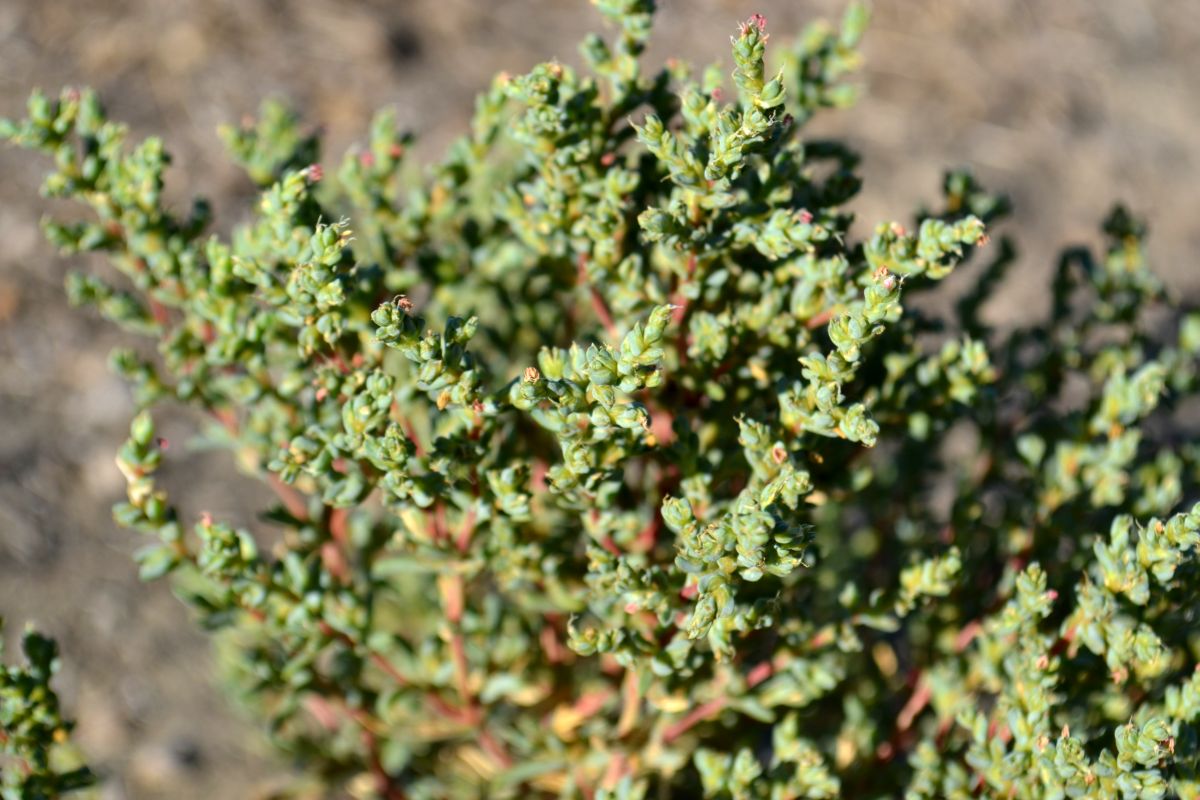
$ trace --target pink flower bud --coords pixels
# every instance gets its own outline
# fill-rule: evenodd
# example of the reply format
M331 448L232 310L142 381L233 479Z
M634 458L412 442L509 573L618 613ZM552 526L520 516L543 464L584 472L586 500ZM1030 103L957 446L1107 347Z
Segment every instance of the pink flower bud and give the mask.
M739 24L739 32L740 36L745 37L752 31L756 31L764 44L769 37L765 32L766 20L762 14L755 13L746 21Z

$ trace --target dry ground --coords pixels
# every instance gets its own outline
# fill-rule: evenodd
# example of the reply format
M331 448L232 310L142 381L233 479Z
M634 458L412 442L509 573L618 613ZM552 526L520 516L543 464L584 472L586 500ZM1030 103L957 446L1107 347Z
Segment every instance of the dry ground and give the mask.
M1044 285L1059 243L1096 240L1095 225L1115 197L1153 219L1152 254L1172 285L1195 296L1200 292L1200 88L1200 2L1182 0L876 0L876 21L867 39L866 99L857 109L817 122L820 132L845 136L865 154L866 193L858 206L866 220L906 218L918 199L934 198L943 166L969 164L991 185L1011 193L1019 209L1008 229L1022 234L1024 268L991 312L1015 318L1047 307ZM111 459L130 417L130 397L105 368L106 352L121 339L93 318L68 309L61 287L65 266L40 239L36 222L46 207L33 197L44 164L12 150L0 152L0 611L15 627L31 618L59 637L67 658L60 684L81 721L78 739L107 779L104 798L233 798L259 795L285 770L211 685L209 648L164 585L140 586L129 558L136 541L111 523L108 510L123 488ZM373 109L389 103L426 142L419 152L427 159L467 118L471 97L497 69L521 70L546 57L575 60L575 44L597 16L580 0L0 0L0 115L19 115L30 88L88 84L101 90L114 116L130 121L136 135L162 134L177 158L170 190L179 199L198 192L213 198L223 227L243 214L250 186L227 164L213 131L218 122L240 119L269 94L288 97L328 131L331 157L360 136ZM840 13L837 0L660 0L660 36L650 58L684 54L701 64L723 56L736 20L762 11L778 38L818 13ZM230 477L221 458L203 456L168 476L195 488L186 506L244 516L253 493ZM177 420L167 435L186 441L187 425Z

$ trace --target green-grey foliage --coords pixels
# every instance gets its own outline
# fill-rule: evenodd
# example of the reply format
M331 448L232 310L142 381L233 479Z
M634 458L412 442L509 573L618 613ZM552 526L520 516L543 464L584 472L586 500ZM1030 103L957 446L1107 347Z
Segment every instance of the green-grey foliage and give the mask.
M183 216L163 205L165 149L153 138L131 148L90 91L31 98L27 120L3 124L4 138L55 158L45 193L90 205L91 221L46 223L50 239L66 251L104 252L124 278L72 277L71 295L159 347L113 355L141 407L175 400L207 413L211 435L273 499L255 530L179 517L154 475L166 458L148 410L138 414L118 462L130 485L116 519L144 534L143 576L174 574L179 591L232 655L227 670L274 740L330 788L385 798L958 798L1197 797L1200 711L1199 452L1181 412L1197 395L1200 319L1155 279L1146 262L1143 225L1120 208L1105 223L1108 251L1068 250L1047 286L1048 315L1031 325L992 327L982 312L1016 252L983 232L1008 210L962 171L947 175L942 200L908 226L890 221L859 234L847 205L861 188L852 149L805 133L812 115L850 103L866 11L854 4L840 27L816 23L791 44L771 40L757 15L734 33L732 84L714 67L697 79L684 63L643 71L652 0L596 0L617 35L584 41L585 70L553 62L498 79L480 96L471 129L417 180L405 166L409 142L386 111L336 171L316 166L318 141L279 107L223 137L262 193L253 217L227 237L209 234L204 202ZM958 302L913 302L964 269Z
M49 800L92 785L96 777L69 748L68 741L74 722L64 718L57 694L51 686L51 680L59 665L58 650L55 642L33 629L26 629L21 641L24 664L20 666L0 664L0 797L4 800ZM0 618L0 635L4 621Z

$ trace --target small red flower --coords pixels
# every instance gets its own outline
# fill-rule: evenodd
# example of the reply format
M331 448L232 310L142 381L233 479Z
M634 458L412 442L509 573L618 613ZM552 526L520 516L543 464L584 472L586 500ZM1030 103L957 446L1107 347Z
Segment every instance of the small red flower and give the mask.
M762 14L755 13L745 22L740 24L740 35L744 37L752 30L756 30L765 44L768 36L765 34L766 20Z

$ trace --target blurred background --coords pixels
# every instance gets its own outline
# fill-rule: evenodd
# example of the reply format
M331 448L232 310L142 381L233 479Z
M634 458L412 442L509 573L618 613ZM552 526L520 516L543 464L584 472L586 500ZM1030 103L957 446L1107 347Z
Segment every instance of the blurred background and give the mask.
M865 45L864 98L855 109L817 118L810 131L844 138L864 154L865 191L857 202L862 236L880 219L908 221L920 201L936 202L943 168L970 165L989 187L1012 195L1017 213L1003 228L1019 237L1022 264L988 312L997 321L1021 319L1048 310L1047 284L1057 250L1065 243L1100 243L1097 225L1116 198L1151 220L1150 253L1170 286L1195 298L1200 292L1200 3L1190 0L878 0ZM123 386L105 368L108 350L125 339L91 316L69 309L61 286L67 266L41 239L37 220L49 209L35 194L46 163L8 148L0 154L0 612L10 621L9 644L27 619L57 636L65 656L60 685L91 763L105 775L104 798L231 798L264 796L288 774L247 720L239 718L214 684L210 647L164 584L139 585L130 556L138 541L112 524L108 508L124 491L112 457L124 437L133 405ZM100 91L113 117L130 122L135 138L161 134L175 158L168 193L180 206L194 193L213 199L220 231L241 220L253 196L251 185L229 163L214 132L218 123L240 120L269 95L288 99L327 134L325 165L335 166L343 149L363 136L372 111L389 104L420 138L415 157L429 162L468 119L473 96L497 70L521 71L549 57L577 64L576 44L600 19L584 0L0 0L0 116L20 116L30 89L89 84ZM699 66L724 58L737 21L759 11L778 42L816 16L840 17L843 0L659 0L658 34L647 63L681 55ZM176 414L165 432L178 446L165 483L187 489L184 511L208 510L232 521L251 519L256 497L219 455L185 453L190 421Z

